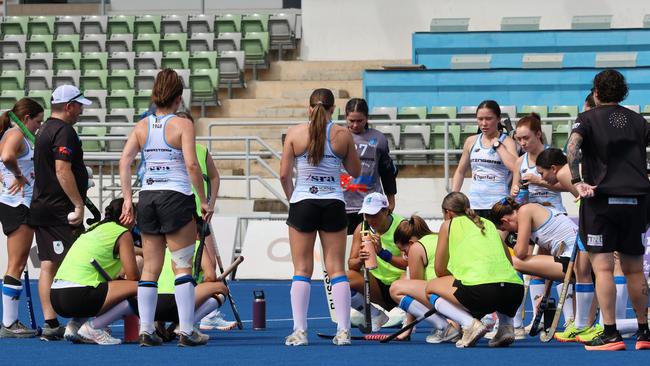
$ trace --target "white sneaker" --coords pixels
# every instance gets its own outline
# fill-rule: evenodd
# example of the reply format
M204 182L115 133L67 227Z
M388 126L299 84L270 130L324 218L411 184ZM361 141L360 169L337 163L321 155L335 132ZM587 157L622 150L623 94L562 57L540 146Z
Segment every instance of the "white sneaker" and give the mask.
M460 331L450 324L448 326L444 329L434 329L431 334L426 337L426 343L437 344L445 342L457 342L461 337Z
M477 341L481 338L487 333L487 329L483 323L478 320L474 319L471 325L467 327L462 328L463 335L461 339L456 342L456 348L465 348L474 346Z
M234 321L226 321L222 316L220 312L217 312L213 317L207 316L202 319L201 318L200 327L201 330L215 330L215 329L223 331L228 331L234 329L238 324Z
M80 328L82 324L81 323L71 319L67 324L65 328L64 337L64 339L73 343L80 343L82 342L78 335L79 328Z
M372 332L377 332L381 330L382 326L388 322L390 318L386 315L384 311L379 311L379 315L371 318Z
M499 326L498 330L495 336L488 343L490 347L506 347L513 343L515 339L515 334L513 325L503 325Z
M86 322L80 327L78 331L78 335L81 340L86 343L94 343L100 345L116 345L121 344L121 340L113 337L104 330L102 329L95 329L90 326L88 322Z
M294 332L285 339L285 345L290 346L304 346L308 345L308 341L306 331L302 330L295 330Z
M525 329L524 327L516 327L515 329L514 327L515 340L523 340L527 338L528 334Z
M350 331L348 330L340 330L332 340L333 344L339 346L341 346L350 345L351 343Z

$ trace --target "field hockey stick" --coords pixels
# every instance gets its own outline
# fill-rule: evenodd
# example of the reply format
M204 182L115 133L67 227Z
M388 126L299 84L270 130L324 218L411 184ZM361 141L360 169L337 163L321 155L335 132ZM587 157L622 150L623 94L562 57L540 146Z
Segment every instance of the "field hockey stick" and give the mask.
M381 341L389 337L390 335L388 334L374 333L372 334L367 334L360 336L351 336L350 338L353 340L380 341ZM333 335L321 333L317 333L317 336L321 338L329 339L333 339L336 337Z
M195 256L193 265L194 267L194 277L196 282L198 282L200 277L203 252L205 245L205 239L209 224L208 220L203 220L202 225L199 232L199 245ZM208 201L210 200L210 194L211 184L207 175L203 174L202 177L206 183L207 187L207 192L206 196Z
M95 258L91 258L90 262L91 264L100 275L105 280L108 282L112 281L112 279Z
M363 325L360 325L359 328L362 333L367 334L372 332L371 306L369 275L370 277L369 271L365 264L363 264L364 291L364 321ZM365 229L366 221L365 223L365 219L362 223L361 232L361 238L367 233Z
M26 298L27 308L29 316L29 320L31 329L36 330L36 335L39 336L42 332L40 327L38 327L36 323L33 304L33 300L31 294L30 280L27 266L26 264L24 271L25 294Z
M396 338L400 335L408 331L414 327L419 323L429 317L436 313L438 311L433 307L430 309L420 317L409 323L397 331L393 333L384 339L380 340L380 343L387 343Z
M226 279L227 273L224 271L221 259L218 254L216 257L217 262L220 272L220 277L225 285L228 289L228 295L227 297L229 301L232 311L236 321L238 329L243 329L243 324L237 307L233 295L232 297L232 292L229 287ZM236 259L235 263L239 260L244 258L240 256Z
M544 293L542 299L537 307L537 311L530 330L529 333L530 336L535 336L540 333L539 327L541 323L542 318L546 309L550 295L553 282L553 280L546 280L545 283Z
M225 281L226 277L236 270L239 265L244 261L244 257L243 256L239 256L233 261L229 267L222 271L222 273L217 277L217 281Z
M578 250L578 245L577 240L572 251L569 263L568 264L564 278L562 290L559 296L558 304L555 312L551 326L547 331L542 331L540 335L540 340L543 342L549 342L553 337L559 323L560 318L562 314L562 310L567 296L568 290L573 273L573 269Z
M528 294L531 280L531 276L526 274L525 276L524 274L524 294L521 306L522 310L521 312L522 322L525 318L525 307L526 301ZM539 245L535 244L533 249L532 256L537 255L539 250Z

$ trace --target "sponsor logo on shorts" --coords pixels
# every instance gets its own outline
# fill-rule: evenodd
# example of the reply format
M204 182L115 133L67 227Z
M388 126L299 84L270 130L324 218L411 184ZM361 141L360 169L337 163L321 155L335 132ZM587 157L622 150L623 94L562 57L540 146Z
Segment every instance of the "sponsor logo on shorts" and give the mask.
M611 197L609 198L608 199L608 204L611 205L637 205L638 203L637 199L635 198L612 197Z
M58 255L62 254L64 251L64 246L62 241L53 241L53 248L54 252Z
M603 235L596 235L588 234L587 237L588 237L588 241L587 245L590 246L598 246L602 247L603 245Z

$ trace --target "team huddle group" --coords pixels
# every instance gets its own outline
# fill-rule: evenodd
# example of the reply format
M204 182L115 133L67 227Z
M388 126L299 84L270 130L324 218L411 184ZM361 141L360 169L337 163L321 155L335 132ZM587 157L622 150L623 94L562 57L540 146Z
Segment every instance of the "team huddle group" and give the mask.
M385 138L377 131L368 127L368 107L364 99L351 99L346 106L347 127L330 122L335 98L328 89L318 89L310 95L310 122L289 128L284 144L281 165L281 182L290 205L287 222L294 268L291 295L294 330L285 340L286 346L308 345L307 321L315 237L320 236L338 329L332 340L335 345L350 345L350 307L369 314L373 332L390 320L386 313L365 301L365 293L387 312L397 306L408 313L404 325L422 320L434 328L425 341L431 343L454 342L458 348L472 347L485 336L490 347L503 347L546 328L539 323L523 326L524 296L528 289L537 321L537 305L556 280L559 294L567 294L558 302L565 321L563 331L554 333L557 342L582 342L587 350L625 350L623 335L635 336L635 349L650 349L650 332L648 328L648 285L643 269L645 234L650 218L646 201L650 188L646 165L646 148L650 140L650 125L641 115L618 104L628 96L626 80L617 70L605 70L595 76L592 90L585 102L584 111L576 119L565 152L545 145L539 115L530 114L517 121L512 137L504 130L499 104L492 100L481 101L476 110L478 133L467 138L453 179L452 192L445 196L441 205L444 221L435 234L417 214L407 218L394 214L397 170L392 167ZM560 192L571 192L579 209L578 224L568 217ZM353 236L346 273L344 264L346 233ZM468 196L459 191L469 168L472 178ZM413 329L407 325L397 338L409 341ZM625 319L628 298L637 317ZM370 269L366 286L364 265Z
M404 325L436 309L425 321L434 328L426 340L430 343L455 342L457 347L472 347L485 335L492 347L504 347L526 336L523 322L524 275L530 276L530 299L541 297L545 280L562 280L570 269L575 273L564 309L565 331L554 334L557 341L582 341L589 350L624 350L622 334L635 333L637 349L650 349L650 333L647 322L648 287L643 271L644 235L648 221L646 197L650 193L645 150L650 138L650 128L642 116L619 105L628 93L623 75L608 69L595 76L594 87L568 141L567 152L545 146L539 117L533 114L518 120L513 138L503 131L499 104L486 99L476 110L479 134L467 138L453 181L453 191L441 201L444 220L436 235L417 214L407 218L394 214L397 170L390 157L385 136L368 126L368 104L357 97L346 104L346 126L331 123L335 97L329 89L315 89L309 100L309 122L290 127L284 141L280 172L281 184L290 204L287 222L294 270L290 296L295 331L285 339L286 346L308 345L307 318L316 234L320 237L337 323L334 345L350 345L350 309L366 312L365 289L373 302L388 311L397 306L408 313ZM113 321L137 314L140 346L157 346L178 336L178 346L205 345L209 338L195 326L202 318L214 319L229 290L216 276L218 258L209 230L220 179L206 148L196 144L192 117L180 111L183 82L171 68L158 73L151 93L155 111L138 122L126 143L119 164L122 197L109 202L102 220L83 229L84 203L91 178L84 164L82 146L73 126L89 101L72 85L59 86L52 94L52 116L41 126L44 108L26 97L1 116L0 165L3 187L0 197L0 218L8 244L8 266L3 283L3 313L0 337L34 337L37 332L18 321L18 305L23 286L20 279L35 235L41 267L39 290L44 319L41 338L108 345L120 343L107 328ZM566 190L581 201L579 225L567 217L560 194ZM374 305L369 307L371 330L377 332L389 317ZM468 196L460 192L467 169L473 174ZM137 154L142 154L136 182L132 184L132 166ZM637 319L624 319L628 296ZM353 236L346 273L346 235ZM132 201L134 184L140 190L137 206ZM376 256L376 262L365 281L363 273ZM498 325L488 334L488 319L497 319ZM398 336L402 340L410 340L412 328ZM59 323L56 315L70 319L65 327ZM205 246L199 245L202 234L206 235Z

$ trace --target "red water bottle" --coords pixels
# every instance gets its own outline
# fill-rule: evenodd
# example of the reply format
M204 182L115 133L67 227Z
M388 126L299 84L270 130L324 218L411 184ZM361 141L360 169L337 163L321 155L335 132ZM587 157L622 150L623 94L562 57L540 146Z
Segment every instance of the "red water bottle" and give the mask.
M124 343L134 343L138 342L139 336L139 319L137 315L131 315L124 317Z
M265 296L263 290L254 290L253 293L254 297L253 308L253 318L252 322L254 330L262 330L266 328L266 305Z

